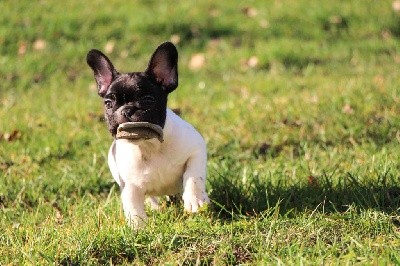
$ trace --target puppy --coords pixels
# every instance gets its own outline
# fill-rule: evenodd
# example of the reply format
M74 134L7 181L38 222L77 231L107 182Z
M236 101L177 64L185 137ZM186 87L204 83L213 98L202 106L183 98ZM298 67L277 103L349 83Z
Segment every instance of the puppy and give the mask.
M167 108L167 96L178 87L178 53L176 48L171 42L165 42L158 47L151 57L147 69L143 72L119 73L108 58L101 52L94 49L87 53L87 62L93 71L98 88L98 94L102 97L104 102L105 118L110 132L114 139L108 154L108 163L112 176L121 188L121 197L124 213L128 223L135 228L142 227L147 217L145 211L145 198L148 196L153 208L157 208L158 202L157 196L182 194L185 210L189 212L196 212L205 204L210 202L205 189L207 152L204 139L193 127ZM161 126L163 134L163 141L156 138L132 140L116 138L117 130L120 125L127 122L146 122Z

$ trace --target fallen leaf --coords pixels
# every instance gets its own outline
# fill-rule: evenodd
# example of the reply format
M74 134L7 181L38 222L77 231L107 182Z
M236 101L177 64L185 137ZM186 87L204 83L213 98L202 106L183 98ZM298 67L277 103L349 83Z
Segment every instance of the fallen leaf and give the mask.
M257 9L256 9L252 7L246 7L242 9L242 14L243 12L246 16L250 17L254 17L258 15L258 13Z
M63 216L60 211L56 210L55 218L57 223L60 224L61 224L63 220Z
M257 57L255 56L250 57L247 61L247 66L251 68L255 68L258 65L259 61Z
M42 81L43 79L43 75L40 73L38 73L34 75L34 77L33 81L36 83L38 83Z
M400 1L398 0L394 1L392 3L392 8L394 12L399 13L400 13Z
M21 56L25 54L27 50L27 44L26 42L22 42L19 44L18 51L18 55L22 55Z
M22 134L21 133L19 130L14 130L10 133L5 133L2 135L2 139L7 140L5 141L11 142L16 140L20 138Z
M104 46L105 53L110 54L113 52L115 45L115 41L111 40L112 41L108 41L105 46L105 48Z
M350 104L345 104L342 109L342 112L346 114L353 114L354 112L354 110Z
M20 225L20 223L14 222L12 226L13 229L19 229Z
M319 102L319 97L316 95L312 95L309 100L309 102L315 104Z
M199 53L192 55L192 56L189 63L189 68L192 70L198 70L202 68L204 66L205 62L205 57L203 53Z
M334 15L329 18L329 22L332 24L342 24L343 22L343 18L339 15Z
M58 224L62 224L63 220L62 210L61 209L57 203L58 202L54 202L52 205L53 209L54 207L55 215L55 219Z
M308 184L310 187L314 187L315 188L319 187L319 185L318 181L315 176L310 175L309 177L308 175Z
M198 86L200 89L204 89L206 86L205 82L204 81L200 81L198 85Z
M349 139L348 139L350 143L354 146L358 146L357 143L353 137L349 137Z
M170 37L170 41L174 44L176 45L180 43L181 39L180 35L176 34L174 34Z
M44 50L46 48L47 44L45 40L41 39L37 39L33 44L33 48L36 50Z
M6 170L12 166L14 164L11 162L1 162L0 165L0 170Z

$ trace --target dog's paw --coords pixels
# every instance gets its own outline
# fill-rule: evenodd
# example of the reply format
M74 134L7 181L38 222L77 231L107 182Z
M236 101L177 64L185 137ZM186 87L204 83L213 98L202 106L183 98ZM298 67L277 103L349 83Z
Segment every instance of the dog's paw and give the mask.
M146 223L147 217L145 217L137 215L131 215L128 217L127 215L126 219L128 226L135 230L138 230L144 227L145 227Z
M202 207L209 203L210 201L206 193L206 192L195 194L197 193L184 193L182 198L183 198L184 203L184 207L185 211L194 213L199 211Z

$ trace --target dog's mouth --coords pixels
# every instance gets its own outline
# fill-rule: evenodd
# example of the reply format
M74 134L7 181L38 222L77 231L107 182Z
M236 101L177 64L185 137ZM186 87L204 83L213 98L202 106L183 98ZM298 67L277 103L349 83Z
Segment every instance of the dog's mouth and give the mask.
M127 139L133 141L146 140L155 138L162 142L163 142L163 130L161 126L152 123L146 122L126 122L119 125L117 129L116 139Z

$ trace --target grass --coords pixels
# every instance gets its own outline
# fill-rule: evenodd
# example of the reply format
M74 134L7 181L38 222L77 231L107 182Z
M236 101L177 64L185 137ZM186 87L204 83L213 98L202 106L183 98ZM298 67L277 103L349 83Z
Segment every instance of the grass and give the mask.
M264 1L237 2L211 1L94 1L90 3L72 0L61 4L51 1L1 1L0 46L0 265L163 264L400 264L400 252L400 107L400 14L392 9L392 1ZM161 212L151 212L148 226L142 231L132 232L125 224L121 210L118 187L112 180L106 164L106 153L111 139L102 120L101 102L95 90L92 74L85 61L87 50L109 48L108 55L121 71L143 70L152 52L159 43L178 36L180 86L170 97L168 106L180 109L183 117L197 127L207 141L209 158L207 187L213 204L200 215L187 215L180 204L165 201ZM194 53L204 53L206 62L199 70L188 67Z

